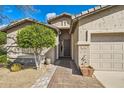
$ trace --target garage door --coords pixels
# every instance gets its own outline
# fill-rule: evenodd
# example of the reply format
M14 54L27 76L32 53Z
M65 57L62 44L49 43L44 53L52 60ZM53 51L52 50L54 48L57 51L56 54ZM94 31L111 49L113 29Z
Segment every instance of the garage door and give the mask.
M91 37L90 55L90 64L97 70L107 70L122 71L124 70L124 34L92 34Z

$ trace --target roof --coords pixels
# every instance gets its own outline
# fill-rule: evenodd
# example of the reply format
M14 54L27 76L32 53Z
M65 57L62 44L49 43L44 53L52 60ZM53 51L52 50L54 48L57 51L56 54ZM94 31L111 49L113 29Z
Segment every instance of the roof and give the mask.
M62 17L66 17L71 19L72 15L68 13L64 12L66 13L63 13L54 17L51 18L46 21L50 24L52 21L53 21L58 19Z
M115 5L111 6L113 5L99 5L101 6L97 6L88 10L84 11L81 13L74 16L72 16L72 20L70 32L71 34L74 30L76 24L77 26L78 21L83 18L87 17L94 14L107 9L113 7Z
M53 27L50 25L42 23L34 19L30 18L25 18L23 19L11 22L10 24L5 27L0 29L1 31L5 31L5 32L10 29L14 27L24 23L28 21L29 22L35 23L38 24L43 25L54 30L58 33L58 29L55 27Z

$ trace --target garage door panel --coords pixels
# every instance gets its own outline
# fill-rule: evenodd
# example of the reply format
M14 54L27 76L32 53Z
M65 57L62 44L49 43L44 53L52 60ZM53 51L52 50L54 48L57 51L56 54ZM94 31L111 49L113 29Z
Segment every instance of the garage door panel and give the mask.
M116 59L112 61L114 62L112 63L124 63L124 61L120 59Z
M94 34L96 35L91 35L91 40L90 55L90 62L92 66L95 66L93 67L97 70L107 70L122 71L124 70L124 66L123 68L124 64L124 34Z
M112 50L112 45L110 44L101 44L101 50Z
M123 44L113 44L113 50L123 50Z
M114 53L113 55L113 59L118 59L123 60L123 54L121 53Z
M101 59L100 62L103 63L112 63L114 61L110 59Z
M93 54L103 54L101 53L106 54L112 54L113 52L112 51L108 51L104 50L105 51L101 50L91 50L90 53ZM118 51L114 51L117 52L118 54ZM122 51L121 50L121 52L122 52Z
M102 53L101 55L101 59L112 59L112 54L110 53Z
M120 50L116 50L116 52L114 49L112 53L115 54L123 54L124 52L124 51Z
M100 67L100 64L97 62L93 62L92 61L91 66L95 68L95 69Z
M113 70L123 70L123 64L121 63L113 63Z
M103 62L105 63L101 63L101 68L108 70L112 70L112 64L108 62Z
M98 52L101 54L108 54L112 55L113 52L110 50L111 51L107 50L108 51L104 50L105 51L101 50ZM95 52L95 51L94 50L94 52Z
M100 46L99 48L100 45L95 46L97 45L96 44L92 44L91 46L91 50L99 50Z
M100 59L100 54L96 53L92 53L94 54L90 54L92 55L91 58L92 59Z

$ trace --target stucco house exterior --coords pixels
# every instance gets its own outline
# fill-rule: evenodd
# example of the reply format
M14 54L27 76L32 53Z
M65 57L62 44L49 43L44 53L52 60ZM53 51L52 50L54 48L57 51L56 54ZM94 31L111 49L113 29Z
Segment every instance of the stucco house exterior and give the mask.
M98 7L91 9L74 18L71 25L71 29L70 31L72 39L72 57L77 65L77 66L81 64L82 63L82 59L83 57L86 61L87 62L97 70L104 70L119 71L123 71L124 69L124 27L124 6L98 6Z
M45 52L43 53L46 53L46 56L51 58L53 63L58 59L64 57L69 57L74 61L78 68L79 68L80 64L84 63L86 62L92 66L97 70L124 71L124 6L114 6L109 5L105 6L97 6L94 8L84 11L80 14L76 15L72 15L67 13L63 13L55 17L48 20L48 24L41 24L47 26L53 29L57 32L56 43L56 47L52 49L49 53ZM11 29L4 29L2 30L7 31L8 35L9 36L16 33L17 28L13 26L13 30ZM26 23L23 23L17 27L21 27L31 23L32 22L26 21ZM8 40L8 46L12 46L12 41L11 44ZM23 54L22 52L21 55Z
M29 25L36 24L42 25L47 27L54 30L52 31L55 31L56 35L56 42L55 46L56 44L55 48L45 48L43 51L43 53L46 57L51 59L52 63L56 60L54 59L58 59L54 57L56 57L56 52L55 54L57 44L58 42L58 35L59 33L57 28L55 28L52 26L42 23L30 18L26 18L24 19L23 19L13 22L9 25L8 26L1 29L1 31L3 31L7 33L7 45L6 43L7 50L7 54L10 60L14 61L15 60L18 58L20 62L20 58L21 59L24 59L22 60L21 61L27 61L25 62L30 61L34 61L34 58L33 49L29 48L30 49L19 48L17 44L16 43L17 32L23 28Z

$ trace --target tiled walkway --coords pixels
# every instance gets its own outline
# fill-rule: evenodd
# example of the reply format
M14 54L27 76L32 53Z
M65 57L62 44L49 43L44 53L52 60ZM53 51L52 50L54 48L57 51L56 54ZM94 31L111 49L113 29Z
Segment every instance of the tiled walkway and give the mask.
M103 86L95 77L91 78L92 77L82 77L76 67L74 63L75 62L73 62L69 59L62 59L58 61L59 63L57 68L54 74L53 75L52 79L51 79L49 84L48 87L51 88L102 88Z

